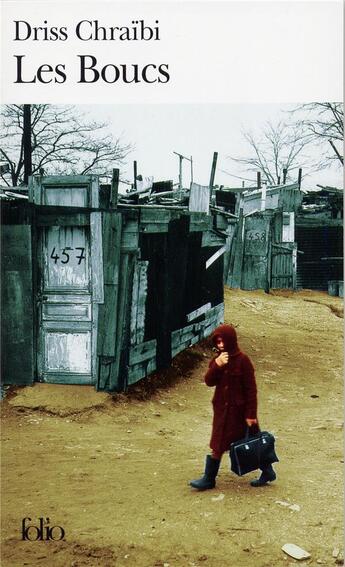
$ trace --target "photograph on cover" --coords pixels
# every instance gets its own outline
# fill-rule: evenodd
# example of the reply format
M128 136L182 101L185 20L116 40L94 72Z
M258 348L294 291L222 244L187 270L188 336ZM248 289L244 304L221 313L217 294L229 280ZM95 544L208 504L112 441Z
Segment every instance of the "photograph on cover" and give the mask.
M8 104L1 107L2 124L0 149L2 357L2 566L204 566L264 567L292 564L293 559L308 559L308 565L343 565L342 452L343 208L342 166L343 106L339 101L292 104L182 104L90 105Z

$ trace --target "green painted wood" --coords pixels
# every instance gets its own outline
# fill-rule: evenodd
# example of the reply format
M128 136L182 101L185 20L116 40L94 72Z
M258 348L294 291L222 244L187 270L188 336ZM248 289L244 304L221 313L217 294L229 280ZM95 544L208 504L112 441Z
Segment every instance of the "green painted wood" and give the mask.
M156 356L157 340L153 338L153 340L145 342L131 348L129 352L129 365L131 366L138 363L142 362L145 360L150 359Z
M127 388L127 382L129 363L130 325L130 320L132 296L132 288L134 267L136 260L136 255L125 251L121 251L120 278L117 330L116 361L117 373L118 379L117 386L124 390Z
M32 275L31 227L27 225L3 225L1 229L2 236L1 281L2 329L1 335L2 353L2 381L6 384L31 384L34 378L33 357L33 327L34 323L33 302Z
M241 286L242 273L243 255L243 240L242 236L243 224L243 210L241 207L239 214L239 221L237 226L237 230L233 245L233 262L231 268L231 276L228 278L229 286L235 288L240 288Z
M217 233L212 230L208 230L204 232L203 231L202 240L202 247L213 247L211 246L219 247L223 245L224 245L224 241L226 237L221 235Z
M91 265L91 271L92 275L91 279L92 291L92 301L95 303L104 303L104 292L103 269L103 258L102 235L102 213L90 213L90 231L91 243L90 247Z
M127 386L131 385L152 373L156 370L157 365L156 361L156 357L152 357L154 358L139 363L132 366L128 369L127 382Z
M103 357L115 357L117 334L117 316L119 285L120 253L122 218L119 213L103 212L103 219L102 233L103 247L104 285L104 303L99 305L97 346L97 355Z
M36 226L89 226L90 222L90 215L86 213L81 213L73 214L72 212L68 214L55 213L41 213L38 210L36 220L37 218Z
M146 306L148 283L148 261L137 261L134 267L133 283L132 288L131 320L130 325L130 344L134 345L142 343L144 340L145 328Z
M210 230L212 227L213 218L212 215L208 215L204 213L199 213L195 212L195 213L191 212L193 213L190 213L190 232L204 232L202 231Z
M51 185L52 186L59 186L57 185L66 186L73 186L71 185L80 186L85 186L86 183L89 184L96 178L96 176L88 175L53 175L49 176L34 176L34 179L40 179L43 184L47 186Z
M139 250L138 249L139 235L139 228L137 219L130 219L124 216L122 226L121 249L124 252L130 252Z
M43 378L45 383L63 384L84 385L90 385L94 383L92 375L67 373L66 374L62 373L52 372L51 374L47 373L43 373Z

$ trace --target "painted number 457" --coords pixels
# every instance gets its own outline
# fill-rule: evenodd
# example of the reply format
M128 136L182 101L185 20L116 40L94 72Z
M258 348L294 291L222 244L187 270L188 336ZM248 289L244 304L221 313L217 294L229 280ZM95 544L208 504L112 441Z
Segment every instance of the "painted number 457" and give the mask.
M82 261L86 259L86 257L84 253L86 248L80 247L73 248L69 247L65 247L62 251L60 257L58 254L55 247L54 247L51 253L50 258L54 261L55 265L59 259L62 264L67 264L70 260L71 253L68 253L74 250L79 250L81 251L79 255L75 254L72 255L77 259L78 259L78 265L80 265Z

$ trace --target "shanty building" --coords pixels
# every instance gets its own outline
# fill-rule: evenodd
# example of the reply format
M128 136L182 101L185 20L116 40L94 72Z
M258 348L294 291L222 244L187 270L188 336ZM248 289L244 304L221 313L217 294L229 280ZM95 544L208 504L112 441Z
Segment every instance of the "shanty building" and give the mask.
M213 229L214 215L209 212L198 212L198 208L177 204L132 204L118 200L116 175L111 186L100 186L98 176L35 176L30 179L28 195L8 191L2 202L2 374L4 384L31 384L35 381L70 384L93 384L97 390L120 391L156 370L167 366L177 353L208 336L223 319L223 255L226 236Z
M331 187L322 187L317 191L308 191L304 193L302 203L296 218L296 237L298 248L301 252L298 257L297 274L298 287L319 290L327 290L330 294L343 296L343 190Z

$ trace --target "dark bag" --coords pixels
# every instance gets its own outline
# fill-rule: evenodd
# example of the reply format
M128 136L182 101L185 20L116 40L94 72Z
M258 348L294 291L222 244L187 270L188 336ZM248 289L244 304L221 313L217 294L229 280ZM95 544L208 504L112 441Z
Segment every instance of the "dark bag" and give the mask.
M274 436L270 433L266 431L261 431L253 436L249 436L249 428L248 426L245 438L232 443L230 446L230 452L231 470L236 474L241 476L257 469L262 469L271 464L279 461L274 448L275 440Z

